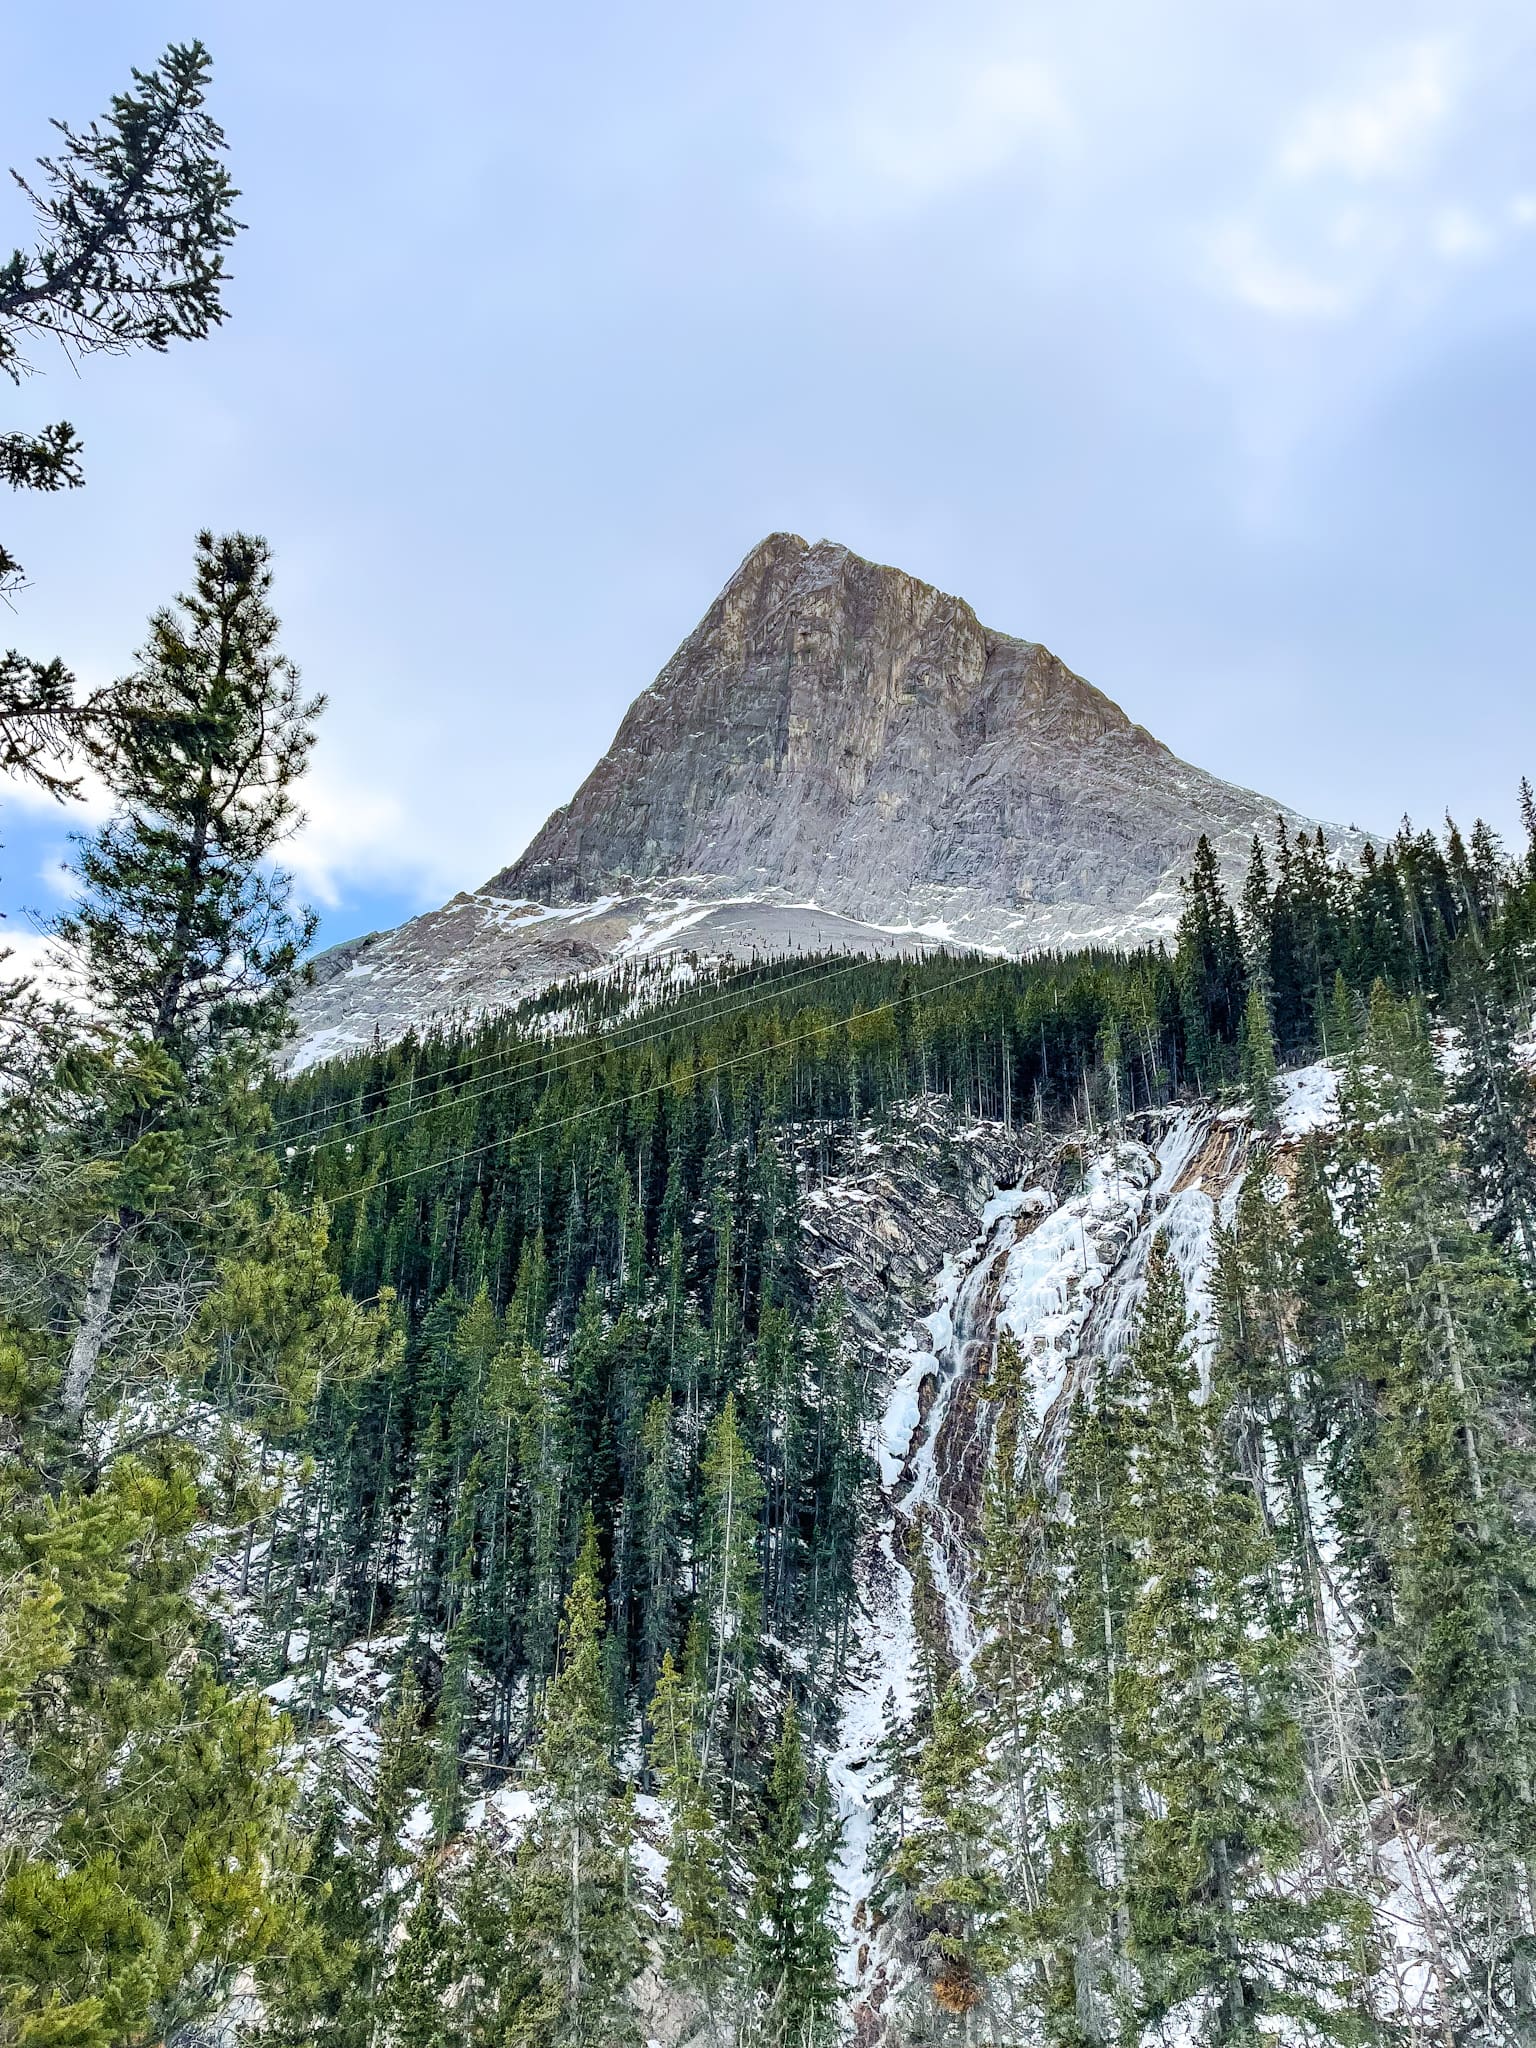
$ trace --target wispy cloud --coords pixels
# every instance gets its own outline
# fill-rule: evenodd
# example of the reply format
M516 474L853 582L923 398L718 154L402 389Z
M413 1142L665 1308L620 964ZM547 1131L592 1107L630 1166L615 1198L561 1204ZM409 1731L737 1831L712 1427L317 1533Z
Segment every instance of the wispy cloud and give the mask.
M1071 130L1067 104L1057 75L1047 64L1028 58L990 53L958 54L926 44L907 46L870 72L850 81L847 92L818 110L791 140L789 169L781 188L798 208L835 221L887 217L946 199L1001 174L1030 152L1059 143Z
M1393 302L1419 313L1430 299L1451 289L1453 272L1494 257L1511 236L1536 220L1532 195L1488 190L1492 166L1480 166L1470 143L1470 114L1477 101L1476 80L1459 41L1448 36L1380 49L1359 67L1353 86L1319 92L1283 125L1269 156L1258 163L1249 196L1211 226L1204 239L1207 282L1220 294L1271 318L1290 322L1337 323Z
M1422 40L1387 54L1354 92L1322 97L1304 109L1280 147L1278 165L1283 174L1297 180L1335 173L1362 181L1398 176L1413 168L1449 121L1460 75L1454 46L1447 38Z
M1253 310L1287 320L1330 321L1342 318L1354 310L1359 294L1358 282L1346 277L1329 277L1299 261L1289 260L1265 244L1261 230L1253 222L1232 221L1214 231L1209 244L1210 272L1220 291Z
M420 820L413 827L397 794L372 787L340 767L335 756L322 752L299 793L305 821L293 838L276 849L276 863L292 872L302 895L325 908L336 908L351 887L384 883L408 890L440 886L441 854L435 861ZM0 781L0 798L32 822L31 835L46 824L56 829L48 832L32 871L48 909L66 901L79 891L63 841L69 832L96 830L112 813L111 795L96 776L82 778L81 800L64 809L30 785ZM10 942L0 928L0 944Z
M1489 222L1465 206L1447 205L1436 209L1428 224L1429 242L1436 255L1451 261L1479 258L1491 253L1499 238L1497 232Z
M413 856L403 808L395 795L364 787L337 772L334 763L321 760L302 791L306 822L294 839L281 849L280 862L293 872L302 893L326 909L339 905L348 886L383 879L398 884L416 880L421 866Z

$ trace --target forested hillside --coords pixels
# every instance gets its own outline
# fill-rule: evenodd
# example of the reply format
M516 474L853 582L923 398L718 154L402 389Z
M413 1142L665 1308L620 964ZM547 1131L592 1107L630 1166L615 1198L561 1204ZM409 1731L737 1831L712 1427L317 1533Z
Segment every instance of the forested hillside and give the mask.
M0 2039L56 2046L247 2036L298 2044L950 2041L1528 2039L1532 2021L1531 1091L1524 1067L1536 862L1473 836L1404 833L1348 874L1314 841L1259 849L1236 907L1201 848L1174 950L1054 959L799 960L717 977L606 975L562 987L500 1020L282 1079L273 1071L306 932L272 866L314 717L277 645L261 543L203 537L193 592L156 618L106 761L117 815L79 854L80 899L59 926L93 1010L53 1012L13 991L5 1104Z
M123 675L85 691L56 655L0 654L0 772L46 803L101 796L74 848L45 981L0 981L0 2048L1193 2048L1194 2043L1536 2045L1536 802L1522 789L1527 845L1404 828L1378 848L1265 819L1236 902L1225 885L1263 801L1187 767L1036 644L984 633L967 606L834 546L776 536L758 550L507 884L550 898L648 877L647 905L545 904L486 893L331 956L318 1043L507 987L510 933L519 988L541 992L503 1012L293 1072L317 926L283 867L322 710L284 650L264 539L202 531L186 591L157 610ZM19 182L32 240L0 266L0 374L19 384L50 339L76 360L201 340L220 326L236 199L196 42L173 47ZM82 485L82 439L61 421L0 434L0 482L47 495ZM1155 932L1202 819L1173 944L1015 959L959 950L958 939ZM882 952L720 962L828 930L814 888ZM0 546L0 596L26 579Z

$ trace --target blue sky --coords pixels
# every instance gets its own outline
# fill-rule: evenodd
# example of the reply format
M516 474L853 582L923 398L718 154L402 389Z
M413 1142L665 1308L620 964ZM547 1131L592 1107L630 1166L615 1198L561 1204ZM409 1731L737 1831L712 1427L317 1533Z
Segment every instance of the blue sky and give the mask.
M32 584L0 631L99 680L124 666L150 609L184 582L197 527L245 525L272 540L288 647L330 702L296 865L333 938L396 919L488 877L576 786L619 720L749 547L776 527L838 539L965 595L988 624L1043 640L1181 753L1319 816L1371 825L1481 813L1512 829L1518 775L1536 771L1532 479L1536 474L1536 18L1523 6L1082 0L1068 8L776 0L774 5L436 5L23 0L0 23L0 136L10 163L45 149L49 114L84 120L171 38L203 37L243 199L228 325L211 341L158 358L51 360L7 405L18 424L68 415L86 439L89 489L3 508ZM48 909L70 817L12 800L2 822L5 903ZM0 244L25 237L25 208L0 194Z

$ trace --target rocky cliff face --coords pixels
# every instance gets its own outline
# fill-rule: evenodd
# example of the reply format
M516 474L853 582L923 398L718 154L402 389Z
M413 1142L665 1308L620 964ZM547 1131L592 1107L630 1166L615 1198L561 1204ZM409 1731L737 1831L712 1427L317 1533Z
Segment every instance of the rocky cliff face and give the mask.
M965 602L833 543L775 533L753 550L655 683L635 700L606 756L513 865L440 911L322 957L301 1013L307 1058L438 1018L502 1006L560 976L669 951L738 959L807 951L979 946L1005 951L1135 942L1173 930L1179 879L1202 832L1236 876L1255 832L1311 822L1183 762L1041 645L985 629ZM1341 852L1355 851L1357 834L1329 833Z
M1199 833L1245 848L1279 807L1188 766L1043 646L985 629L965 602L832 543L776 533L754 550L655 683L632 705L611 748L570 803L552 816L522 857L488 884L493 893L563 904L657 889L807 902L882 926L943 926L942 936L1009 947L1124 937L1158 929Z

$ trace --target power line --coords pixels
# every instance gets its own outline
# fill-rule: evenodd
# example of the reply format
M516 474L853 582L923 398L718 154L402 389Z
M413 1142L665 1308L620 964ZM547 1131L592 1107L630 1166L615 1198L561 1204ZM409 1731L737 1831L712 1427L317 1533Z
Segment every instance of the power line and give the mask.
M316 1197L300 1211L309 1215L322 1199L329 1212L345 1203L421 1176L451 1168L511 1144L527 1132L518 1130L416 1167L327 1198ZM885 1002L812 1027L802 1033L695 1070L695 1079L732 1070L822 1035L894 1010L903 997L894 997ZM667 1088L671 1081L663 1079L632 1093L544 1123L525 1127L540 1135L627 1107ZM923 992L925 996L939 995L988 975L1009 963L993 960Z
M454 1094L446 1090L390 1119L349 1129L339 1123L308 1142L291 1143L289 1133L271 1134L255 1149L259 1156L279 1150L312 1152L344 1140L359 1141L408 1124L437 1110L471 1105L526 1080L545 1083L606 1057L616 1051L630 1052L692 1028L713 1024L806 992L855 971L856 956L846 956L840 965L824 969L818 961L814 972L802 968L769 983L755 982L745 990L735 986L702 1006L691 1008L658 1030L642 1031L652 1018L629 1019L601 1035L600 1043L572 1058L549 1057L542 1065L539 1055L516 1063L506 1072L506 1054L500 1067L491 1064L486 1086ZM473 1060L458 1062L451 1072L474 1066ZM435 1083L443 1079L440 1073L428 1077ZM626 1039L623 1033L640 1033Z
M562 1058L556 1042L520 1042L491 1058L474 1053L419 1078L433 1086L467 1070L472 1080L496 1073L511 1063L514 1079L526 1072L535 1072L543 1061L549 1062L550 1070L582 1064L601 1057L627 1032L638 1031L653 1021L662 1004L648 1005L645 1014L619 1020L606 1028L583 1033L583 1042L601 1040L592 1050L571 1061ZM776 996L798 977L807 985L848 972L852 961L833 969L823 969L820 959L811 963L786 966L774 979L754 981L745 990L738 984L718 987L668 1030L681 1028L686 1021L708 1020L715 1005L732 1004L743 994L750 1000L766 988ZM287 1129L313 1115L313 1111L297 1111L274 1127L274 1135L280 1143ZM413 1070L409 1077L413 1082L418 1078Z

